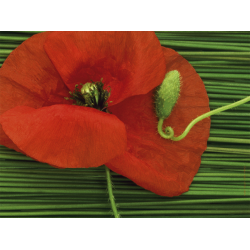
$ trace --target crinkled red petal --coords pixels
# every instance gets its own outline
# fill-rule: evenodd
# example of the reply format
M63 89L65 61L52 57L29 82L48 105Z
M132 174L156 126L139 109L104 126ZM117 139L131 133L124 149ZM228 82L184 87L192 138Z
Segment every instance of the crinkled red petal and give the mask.
M50 164L62 168L80 168L97 167L109 161L113 158L123 153L126 148L126 131L124 125L116 116L90 108L70 105L55 105L36 109L25 106L20 106L12 109L6 112L1 116L0 121L4 131L11 140L26 154L36 160Z
M45 52L43 46L45 40L50 32L45 32L33 36L24 42L11 53L5 61L0 69L0 115L4 113L4 112L17 106L29 106L35 108L61 103L66 103L65 96L68 96L68 90L57 71ZM18 150L17 148L0 127L0 144Z
M65 83L72 92L75 88L75 84L90 82L91 80L100 81L102 77L106 88L111 88L110 106L111 106L133 95L145 94L161 83L165 76L166 68L163 53L159 41L153 32L54 32L49 35L45 43L45 49L48 55L60 74Z
M110 169L118 173L127 177L140 186L157 194L170 197L179 195L188 190L191 183L200 166L201 156L207 146L210 128L210 119L207 118L196 124L184 139L176 142L164 139L158 134L157 129L158 120L155 114L153 101L154 91L152 91L147 94L132 97L110 108L111 112L116 115L119 119L125 123L128 137L128 142L127 151L124 155L117 157L106 164ZM175 136L179 136L185 129L190 122L198 116L203 114L209 111L209 101L205 87L201 79L190 64L176 52L170 49L163 48L167 66L167 72L174 70L178 70L182 77L180 97L171 114L164 122L164 126L171 126L175 132Z

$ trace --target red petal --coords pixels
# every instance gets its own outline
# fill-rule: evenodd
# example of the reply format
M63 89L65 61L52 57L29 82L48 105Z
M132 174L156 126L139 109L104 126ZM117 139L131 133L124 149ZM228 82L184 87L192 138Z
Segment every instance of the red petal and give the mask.
M164 78L166 70L164 58L160 44L154 32L55 32L47 37L45 44L45 49L48 55L60 74L66 85L73 91L76 84L90 82L91 80L99 82L102 77L106 87L111 86L111 96L108 100L113 102L110 106L134 95L145 94L161 83Z
M50 32L47 32L39 34L33 36L24 42L14 50L4 62L0 70L0 115L8 110L21 105L37 108L58 103L66 103L64 97L68 95L68 90L61 79L58 73L45 52L43 46L45 40ZM8 138L0 127L0 144L13 148L17 150L16 146Z
M23 153L12 141L5 133L2 128L1 123L0 126L0 145L3 145L7 147L15 150L15 151Z
M113 158L123 153L126 147L126 133L124 124L115 116L90 108L68 105L53 105L53 106L36 109L24 106L15 108L4 113L1 117L0 121L5 132L16 145L29 156L39 161L43 162L63 168L78 168L97 167L109 161Z
M170 197L179 195L188 190L191 183L200 166L201 156L207 146L210 128L210 119L208 118L196 124L189 133L183 140L175 142L161 138L157 132L157 126L158 120L155 115L153 103L153 90L149 94L132 97L110 108L110 111L126 124L128 139L128 143L127 152L122 156L117 157L106 164L112 170L127 177L132 180L137 184L157 194ZM190 122L198 116L209 111L209 100L203 82L190 64L176 52L170 49L164 49L165 56L167 64L167 73L171 70L178 70L182 77L180 97L169 118L165 120L164 124L173 127L176 136L180 135L185 129Z

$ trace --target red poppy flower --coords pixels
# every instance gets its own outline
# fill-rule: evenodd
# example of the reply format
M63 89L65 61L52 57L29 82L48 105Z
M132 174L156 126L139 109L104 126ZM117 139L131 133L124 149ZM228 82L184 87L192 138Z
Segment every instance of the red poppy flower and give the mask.
M177 137L193 119L202 114L209 111L208 99L204 85L198 75L189 63L177 53L170 49L162 48L157 38L153 32L45 32L31 37L14 50L6 60L0 70L0 95L1 100L0 111L0 144L7 146L25 154L39 161L44 162L60 168L78 168L97 167L104 164L114 171L127 177L139 185L160 195L171 196L179 195L188 190L190 184L200 165L200 157L206 148L210 125L210 120L206 119L196 124L189 134L181 141L175 142L161 138L157 131L157 119L154 109L153 97L155 89L163 80L166 73L172 70L178 70L182 78L180 97L170 116L166 120L164 124L172 127ZM69 91L73 92L76 84L99 81L103 79L104 89L111 88L111 94L108 100L108 110L111 114L93 108L73 105L71 101L64 99L69 96Z

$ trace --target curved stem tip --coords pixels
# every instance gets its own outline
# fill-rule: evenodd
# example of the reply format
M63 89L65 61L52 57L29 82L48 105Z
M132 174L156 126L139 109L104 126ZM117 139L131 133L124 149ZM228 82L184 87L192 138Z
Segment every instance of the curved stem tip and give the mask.
M165 133L162 129L162 127L164 120L165 119L160 118L158 124L158 132L162 137L166 139L170 139L174 141L179 141L186 137L186 136L194 125L200 121L212 115L217 114L223 111L236 107L249 101L250 101L250 96L247 97L234 103L221 107L206 113L200 116L195 119L187 126L185 130L180 136L176 137L174 136L174 132L172 128L168 126L168 127L165 128Z

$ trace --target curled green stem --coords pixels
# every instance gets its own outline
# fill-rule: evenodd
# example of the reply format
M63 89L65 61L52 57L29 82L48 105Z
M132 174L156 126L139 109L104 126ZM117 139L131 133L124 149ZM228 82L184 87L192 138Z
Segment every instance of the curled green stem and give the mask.
M249 101L250 101L250 96L249 95L248 97L236 102L219 108L206 113L200 116L195 119L187 126L185 130L180 136L176 137L174 135L174 130L170 127L169 126L165 128L165 133L162 129L163 124L164 120L163 118L160 118L158 124L158 132L162 137L166 139L170 139L174 141L179 141L186 137L186 136L194 125L200 121L210 116L229 109L236 107Z
M109 167L108 169L105 165L106 176L107 178L107 182L109 197L111 205L115 218L119 218L119 216L115 202L112 189L112 185L110 172Z

